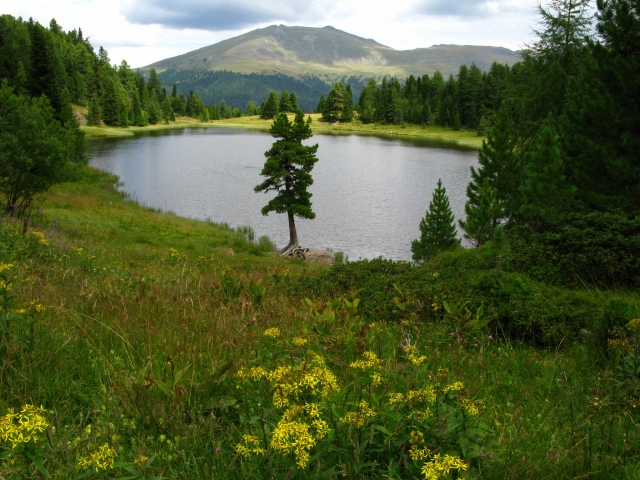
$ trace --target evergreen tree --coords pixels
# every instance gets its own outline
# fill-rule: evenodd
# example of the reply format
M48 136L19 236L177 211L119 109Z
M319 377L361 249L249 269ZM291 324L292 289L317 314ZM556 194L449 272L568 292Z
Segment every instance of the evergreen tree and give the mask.
M245 109L245 113L248 117L249 116L257 115L258 111L258 109L254 102L250 101L247 105Z
M420 239L412 241L411 247L412 253L412 257L414 261L424 261L443 251L450 250L458 247L460 243L456 236L456 229L454 221L454 217L450 207L449 199L446 193L446 189L442 185L442 181L439 179L427 212L425 216L421 221L419 227L421 232Z
M271 91L267 100L261 112L261 117L259 118L266 119L271 119L276 117L278 113L278 96L275 91Z
M342 116L344 109L345 93L343 84L340 82L336 82L330 91L322 113L324 121L334 122L339 120Z
M326 100L324 96L322 95L319 100L316 109L317 113L319 113L323 114L326 106Z
M515 151L518 139L515 126L505 110L501 110L498 114L494 125L488 133L488 139L483 144L479 152L478 159L480 166L477 170L472 166L471 171L472 180L467 189L467 196L473 203L478 204L476 197L482 184L486 180L491 188L495 190L497 200L501 207L498 211L502 212L508 217L519 211L520 160ZM493 217L491 226L496 227L501 221L501 217Z
M150 96L149 100L149 104L147 109L148 119L149 123L153 125L157 124L161 119L162 115L155 90L151 90L149 96Z
M279 103L279 112L290 112L291 110L291 105L289 95L287 91L283 90L281 94L280 100Z
M311 194L307 188L313 184L313 179L310 173L318 159L316 153L319 145L309 146L302 145L302 141L312 137L312 132L309 124L305 122L303 112L298 110L293 122L288 120L286 113L282 112L278 115L270 129L271 135L277 139L270 150L264 153L267 158L261 174L267 179L255 188L255 192L263 192L276 191L277 195L262 208L262 214L267 216L269 212L287 213L288 218L290 239L288 245L279 253L286 255L293 251L298 245L298 239L295 225L294 216L309 219L315 218L315 214L311 208Z
M102 119L107 126L118 126L122 125L121 112L121 104L116 86L115 79L108 73L106 73L107 77L103 81L103 95L101 100L102 114Z
M292 112L297 112L298 109L300 109L296 93L293 91L289 94L290 110Z
M344 108L342 113L340 117L340 122L351 122L353 119L353 99L351 86L352 85L348 84L344 96Z
M461 122L460 115L458 111L457 107L454 107L453 116L453 128L456 132L461 130Z
M151 92L154 91L156 92L156 97L159 98L162 93L162 85L157 74L156 70L152 68L149 75L149 79L147 83L147 87L151 96Z
M92 126L99 126L102 122L101 111L97 93L96 95L95 93L91 98L89 103L87 119L87 125Z
M565 167L562 157L558 136L553 125L553 121L550 116L541 129L535 146L527 163L525 176L521 189L523 199L520 211L524 221L534 225L539 230L544 231L549 223L558 224L563 214L567 212L571 201L575 194L576 188L566 182L565 174Z
M576 197L590 209L621 208L628 212L639 212L640 205L640 74L640 6L636 0L611 0L598 3L598 30L601 40L588 43L591 57L584 74L571 79L563 115L559 120L559 131L568 170L568 180L577 187Z
M491 239L496 229L501 227L496 222L496 218L500 218L505 214L498 200L497 191L491 187L488 180L484 179L473 198L469 198L465 205L466 220L459 220L459 224L464 232L463 237L471 243L476 248L481 246Z
M132 101L132 113L131 120L133 125L142 127L146 125L145 117L144 117L140 103L139 96L137 89L131 93Z

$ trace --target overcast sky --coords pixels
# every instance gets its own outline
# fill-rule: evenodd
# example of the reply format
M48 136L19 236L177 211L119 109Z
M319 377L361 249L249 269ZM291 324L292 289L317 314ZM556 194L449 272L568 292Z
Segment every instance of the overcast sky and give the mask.
M403 50L445 44L502 46L515 50L531 39L531 30L536 20L536 0L400 0L394 1L356 0L80 0L0 0L0 13L34 19L47 26L52 17L66 30L80 27L96 49L100 46L106 47L113 64L125 59L134 67L141 67L162 59L181 54L262 27L274 24L319 27L330 25L361 37L370 38L393 48Z

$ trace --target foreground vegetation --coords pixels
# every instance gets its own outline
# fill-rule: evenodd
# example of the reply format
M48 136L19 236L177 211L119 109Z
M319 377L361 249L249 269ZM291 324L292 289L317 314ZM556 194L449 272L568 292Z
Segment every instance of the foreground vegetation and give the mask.
M381 260L350 263L325 270L266 254L269 244L252 242L241 232L146 209L121 199L110 175L89 170L83 182L55 186L23 236L23 223L6 217L1 224L2 324L0 402L0 474L6 478L29 476L139 478L322 478L339 476L358 478L637 478L639 467L637 325L628 321L638 317L638 294L621 291L573 290L543 285L513 271L489 249L449 253L421 266Z

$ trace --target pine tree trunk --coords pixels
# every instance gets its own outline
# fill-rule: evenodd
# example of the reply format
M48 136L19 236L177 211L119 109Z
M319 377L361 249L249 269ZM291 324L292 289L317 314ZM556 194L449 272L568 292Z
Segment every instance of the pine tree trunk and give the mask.
M285 248L280 251L280 254L286 256L298 247L298 241L297 234L295 226L294 216L292 212L287 212L288 216L290 239L289 244Z

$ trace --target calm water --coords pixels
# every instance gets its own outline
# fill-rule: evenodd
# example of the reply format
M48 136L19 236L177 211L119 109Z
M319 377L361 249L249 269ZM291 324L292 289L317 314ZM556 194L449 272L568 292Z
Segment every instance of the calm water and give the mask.
M456 219L464 214L465 190L470 178L469 167L476 164L477 152L467 150L458 150L421 142L365 136L316 135L310 140L319 144L318 161L313 171L312 201L317 217L313 220L295 219L301 246L313 248L331 248L335 251L344 251L351 259L383 257L400 260L411 260L410 242L419 236L419 223L426 211L439 178L446 187ZM265 132L211 128L168 131L126 139L101 139L88 142L92 166L118 175L124 183L123 190L145 205L172 211L182 216L228 223L232 226L251 225L258 236L267 235L281 248L289 242L286 215L271 214L265 218L259 213L271 194L254 193L253 188L263 180L260 173L265 160L263 154L275 140Z

